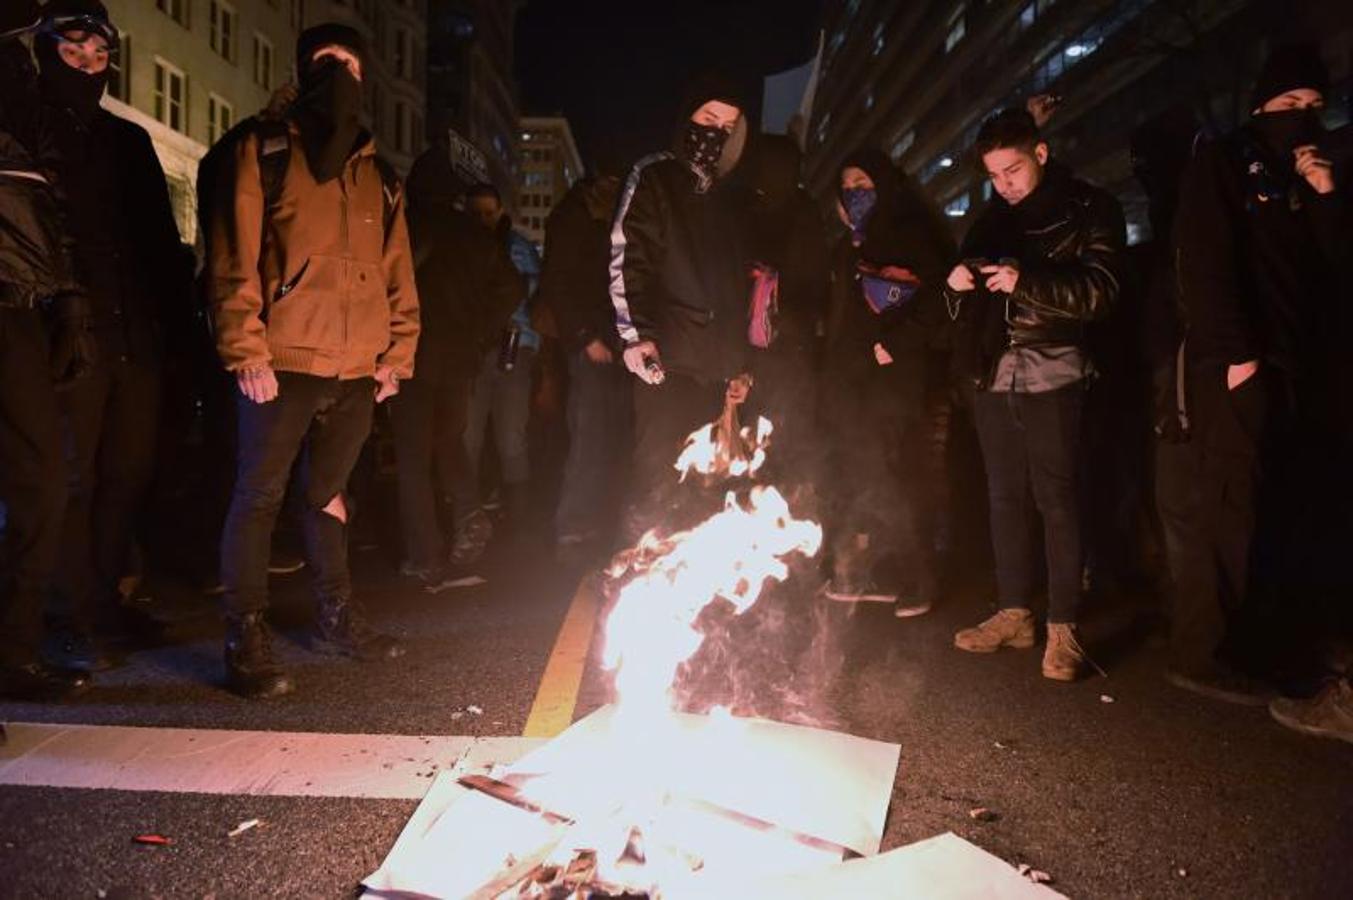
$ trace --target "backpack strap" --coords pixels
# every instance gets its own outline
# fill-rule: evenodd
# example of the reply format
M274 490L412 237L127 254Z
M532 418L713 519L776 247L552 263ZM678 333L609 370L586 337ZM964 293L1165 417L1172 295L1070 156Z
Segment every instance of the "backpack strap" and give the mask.
M403 189L402 183L397 173L391 164L381 156L375 156L375 164L382 183L382 201L384 232L387 236L393 223L393 216L394 210Z
M291 154L291 137L288 123L282 119L259 119L256 124L257 148L258 163L265 204L265 215L270 214L280 199Z

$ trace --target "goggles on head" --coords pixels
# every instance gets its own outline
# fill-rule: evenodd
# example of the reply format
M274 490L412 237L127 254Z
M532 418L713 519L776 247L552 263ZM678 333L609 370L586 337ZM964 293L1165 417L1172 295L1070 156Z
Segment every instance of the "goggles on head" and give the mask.
M119 40L118 33L106 19L88 15L53 16L43 20L38 29L39 35L49 35L59 40L74 43L81 43L95 35L105 38L110 53L118 48Z

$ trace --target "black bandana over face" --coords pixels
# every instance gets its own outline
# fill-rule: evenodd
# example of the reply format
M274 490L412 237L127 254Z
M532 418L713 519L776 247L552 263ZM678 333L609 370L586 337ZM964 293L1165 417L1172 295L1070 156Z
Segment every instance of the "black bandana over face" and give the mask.
M60 56L56 38L44 37L36 42L35 55L38 61L40 86L45 96L60 107L70 110L83 119L87 119L97 111L111 73L107 68L100 72L91 74L70 66Z
M1318 110L1306 108L1263 113L1253 118L1252 125L1261 135L1270 149L1285 156L1298 147L1317 143L1325 132Z
M691 121L687 127L683 142L683 155L701 177L702 182L708 183L713 180L717 173L717 167L730 134L720 127L699 124Z
M324 60L312 67L304 80L303 92L297 102L297 118L308 165L317 182L322 183L339 176L355 148L361 133L362 92L361 84L346 65L336 60Z

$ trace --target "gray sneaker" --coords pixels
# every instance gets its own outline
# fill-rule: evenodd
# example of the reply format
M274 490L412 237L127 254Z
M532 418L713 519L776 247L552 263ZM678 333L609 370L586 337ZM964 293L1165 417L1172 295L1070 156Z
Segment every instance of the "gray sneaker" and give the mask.
M453 567L462 567L473 565L482 556L493 533L492 521L483 509L478 509L463 517L455 526L450 557L450 562Z
M1284 726L1308 735L1331 738L1353 743L1353 688L1348 679L1342 679L1329 685L1313 698L1302 700L1283 698L1272 701L1268 706L1272 717Z

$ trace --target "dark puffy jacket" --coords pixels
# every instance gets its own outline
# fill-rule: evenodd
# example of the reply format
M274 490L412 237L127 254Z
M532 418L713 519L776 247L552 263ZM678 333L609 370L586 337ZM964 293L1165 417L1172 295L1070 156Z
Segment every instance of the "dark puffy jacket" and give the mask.
M553 315L561 341L569 352L576 352L594 339L601 339L614 346L617 342L613 309L608 300L610 241L610 225L619 186L616 178L590 178L576 184L550 214L547 224L546 250L536 302L538 308Z
M1058 164L1050 163L1040 187L1014 208L997 195L988 203L962 243L962 259L1017 259L1020 273L1015 291L1008 297L987 295L980 289L962 296L948 292L950 301L960 306L958 364L962 374L982 385L988 384L1003 351L1010 347L1086 347L1087 325L1108 315L1123 288L1127 266L1125 250L1125 224L1121 206L1111 194L1074 178Z
M67 220L74 243L75 271L91 302L94 328L110 354L154 358L169 326L177 334L191 315L191 268L185 264L164 175L148 134L138 125L100 109L87 121L57 106L45 106L57 152L55 163Z
M635 165L623 187L611 231L610 292L617 332L623 343L655 340L665 369L711 383L738 373L745 366L745 334L749 284L741 242L741 194L722 179L702 194L692 168L669 152L650 155Z

